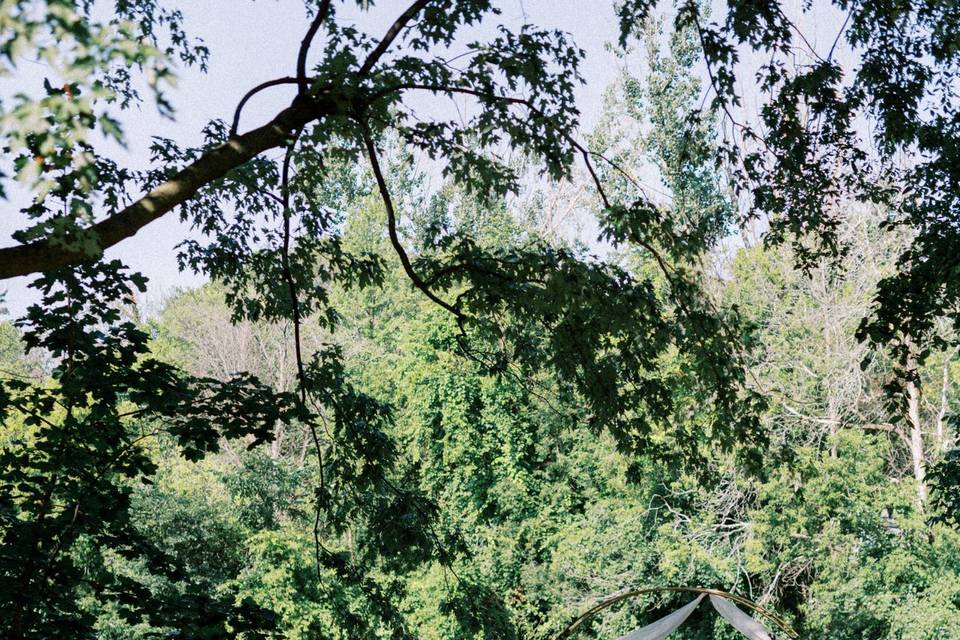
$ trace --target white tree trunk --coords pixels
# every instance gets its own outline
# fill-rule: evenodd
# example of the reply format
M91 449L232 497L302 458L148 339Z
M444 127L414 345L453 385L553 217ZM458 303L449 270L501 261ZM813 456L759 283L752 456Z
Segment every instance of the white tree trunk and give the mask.
M907 383L908 418L910 429L909 447L911 456L914 478L917 485L917 501L919 510L923 511L927 498L928 491L926 484L926 466L920 410L920 401L921 393L918 385L912 380Z

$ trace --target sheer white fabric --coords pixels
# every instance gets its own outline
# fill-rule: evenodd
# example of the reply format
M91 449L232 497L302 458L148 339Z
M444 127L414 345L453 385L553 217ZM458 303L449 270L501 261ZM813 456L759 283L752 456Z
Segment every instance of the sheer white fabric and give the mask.
M730 601L724 598L713 595L709 595L711 603L718 613L724 618L742 634L751 640L772 640L769 631L755 619L744 612L737 607Z
M622 636L617 640L662 640L678 629L683 624L705 597L705 593L698 597L683 607L649 625L635 630L626 635ZM710 601L716 611L745 637L751 640L772 640L769 631L760 623L725 598L710 594Z
M633 631L626 635L620 637L618 640L662 640L675 631L685 621L701 602L705 596L701 595L683 607L649 625Z

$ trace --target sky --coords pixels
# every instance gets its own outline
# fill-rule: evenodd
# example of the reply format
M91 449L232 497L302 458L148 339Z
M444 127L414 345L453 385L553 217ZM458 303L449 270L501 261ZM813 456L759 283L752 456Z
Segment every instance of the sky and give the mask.
M150 141L154 135L172 139L184 147L200 143L202 126L214 118L229 120L238 101L253 85L279 76L294 75L299 43L308 26L303 0L195 0L177 3L183 10L187 32L202 39L212 52L207 74L191 68L179 69L177 87L168 94L177 110L175 122L161 117L149 101L122 117L129 148L112 156L123 165L146 168ZM502 14L483 28L490 31L497 22L518 28L524 21L546 28L557 28L571 33L575 42L588 53L581 69L588 83L577 92L585 126L596 120L605 86L616 77L616 58L604 48L606 43L615 39L618 27L611 2L604 0L502 0ZM177 270L175 246L190 233L173 212L143 228L136 236L107 251L107 257L116 257L149 278L147 302L155 304L179 288L196 286L204 280L194 274ZM361 11L355 3L339 4L338 22L351 22L372 35L382 34L399 13L408 5L410 1L382 0L369 12ZM292 89L280 87L254 98L245 109L241 130L260 126L288 104L293 95ZM4 305L10 318L19 316L38 296L28 286L29 276L0 283L0 292L6 291ZM15 195L5 205L0 220L0 245L14 244L10 237L23 220L16 212L21 203ZM35 63L21 66L23 74L17 81L40 84L45 74L42 66ZM321 48L315 42L313 52Z
M168 93L176 109L175 122L161 117L151 103L146 103L122 117L129 147L112 157L132 168L146 168L149 144L153 136L169 137L183 146L200 144L203 125L215 118L229 120L239 99L252 87L265 80L294 74L297 50L308 25L303 0L194 0L171 3L182 7L188 32L203 39L212 53L207 74L194 68L180 69L176 89ZM541 27L565 30L586 53L581 70L587 82L576 91L585 131L601 116L603 91L616 77L621 62L606 46L617 38L618 25L611 0L501 0L502 14L466 37L481 38L499 23L516 28L527 22ZM138 234L106 252L109 258L118 258L150 279L145 304L157 304L179 288L197 286L203 280L194 274L177 270L175 246L191 233L173 212L143 228ZM337 2L339 22L351 22L372 35L381 35L410 0L379 0L372 11L362 12L354 2ZM291 101L293 88L278 87L253 99L245 109L241 131L264 124ZM10 317L18 317L38 296L26 286L30 278L20 278L0 283L0 292L6 291L4 304ZM21 224L16 197L11 198L0 218L0 245L13 244L10 235ZM44 68L35 63L23 67L24 75L15 80L41 85ZM435 98L423 95L413 100L429 101ZM822 30L824 38L832 37L830 28ZM316 42L313 51L321 49Z

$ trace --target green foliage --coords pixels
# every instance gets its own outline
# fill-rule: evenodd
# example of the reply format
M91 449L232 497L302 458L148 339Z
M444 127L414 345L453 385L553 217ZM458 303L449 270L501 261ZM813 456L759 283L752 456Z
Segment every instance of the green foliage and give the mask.
M947 453L931 475L931 480L934 486L934 501L938 508L938 520L955 524L960 524L960 450L955 448Z
M564 32L499 26L483 41L462 43L460 35L499 11L489 0L416 0L378 41L337 18L340 2L306 2L312 25L299 53L297 76L262 85L297 84L297 99L267 126L245 133L214 120L196 149L156 137L149 170L132 171L97 153L91 130L124 142L116 112L137 104L140 72L164 115L171 60L204 66L208 52L184 35L181 13L150 0L117 0L111 23L95 22L92 1L13 1L0 5L0 67L28 53L50 64L55 76L0 108L3 136L18 178L32 190L28 224L14 234L26 262L9 273L44 272L33 284L43 297L14 326L0 325L0 629L5 637L198 638L547 638L594 598L633 585L693 584L739 591L777 608L805 635L838 638L942 638L960 629L958 532L933 521L957 516L955 438L948 416L957 388L950 378L957 290L956 157L956 100L938 99L957 80L956 12L933 2L835 4L848 15L847 41L862 53L849 82L831 55L791 68L795 28L777 3L730 2L719 22L708 22L700 3L681 2L666 48L647 1L619 3L624 45L640 35L647 52L645 77L624 76L589 147L576 140L580 51ZM196 233L179 247L180 265L210 277L212 284L175 299L145 324L128 307L146 281L101 252L175 206ZM536 232L513 215L527 175L574 182L577 157L584 159L598 198L597 231L612 251L603 257ZM768 94L756 131L734 120L741 49L770 55L757 82ZM630 602L588 622L583 637L615 637L680 603L671 596ZM717 251L732 230L762 214L769 225L766 247L738 249L732 265L720 264ZM876 204L886 235L858 239L854 217L840 218L844 198ZM414 114L406 98L413 91L472 103L466 117ZM730 638L724 625L699 614L679 637ZM445 185L435 193L413 165L421 157L440 162ZM630 173L653 168L668 202L652 200ZM938 405L922 404L934 365L943 366ZM696 70L704 58L713 99L706 110ZM858 119L870 119L877 153L867 154ZM312 38L325 40L313 69L305 66ZM909 168L895 168L894 158L913 149L921 153ZM889 352L851 348L858 337ZM938 491L926 499L928 464ZM126 207L131 189L152 194ZM262 153L281 147L280 162Z
M815 49L781 3L732 2L716 21L710 20L702 3L689 0L679 3L674 27L695 31L709 74L713 108L722 113L730 133L723 139L722 156L729 164L738 191L747 198L752 213L770 218L769 242L791 242L798 265L809 269L822 258L835 258L848 249L837 235L842 221L837 204L847 199L877 203L887 208L886 230L908 229L917 235L899 256L896 271L881 282L874 311L862 321L861 338L892 349L904 368L909 368L911 340L936 337L936 319L944 315L956 321L956 190L947 187L956 168L957 106L948 89L960 74L960 53L954 43L958 15L954 5L930 1L805 3L800 10L817 21L835 11L839 32L826 51ZM655 4L646 0L626 0L618 4L622 44L628 43ZM743 82L750 82L767 95L756 123L742 120ZM923 155L908 168L901 168L897 155L917 150ZM848 68L841 64L838 45L856 53L856 62ZM745 62L749 51L761 53L766 61L755 69ZM875 124L866 128L859 125L865 119Z
M266 407L283 407L272 394L269 402L261 395L267 391L246 375L224 384L198 380L194 385L169 366L147 357L146 335L128 320L123 320L116 304L128 294L130 283L142 287L142 279L129 279L117 262L88 266L42 278L37 284L43 295L42 303L32 306L22 324L27 348L43 346L56 361L51 383L7 379L8 409L21 416L25 428L4 446L0 459L4 479L0 489L0 502L3 506L2 606L9 633L21 637L45 637L53 628L70 635L83 634L95 620L83 600L87 594L109 605L127 620L165 616L167 625L198 613L185 627L200 630L245 614L209 596L195 597L197 585L183 576L177 558L165 554L136 528L130 518L132 481L149 482L158 466L137 442L154 432L158 420L168 419L167 427L188 458L217 447L211 412L222 419L223 435L238 436L263 432L263 421L277 419ZM122 562L142 563L147 571L176 581L192 602L179 613L169 594L157 593L123 572ZM260 397L257 411L248 412L252 398Z

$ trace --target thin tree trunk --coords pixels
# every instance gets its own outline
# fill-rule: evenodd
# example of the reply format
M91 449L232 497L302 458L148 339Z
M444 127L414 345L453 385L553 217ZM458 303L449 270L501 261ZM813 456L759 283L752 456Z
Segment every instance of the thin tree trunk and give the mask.
M919 510L923 511L927 498L928 491L926 484L926 464L924 452L922 428L920 416L920 406L921 390L914 380L907 382L908 420L910 424L910 451L914 476L917 486L917 501Z

